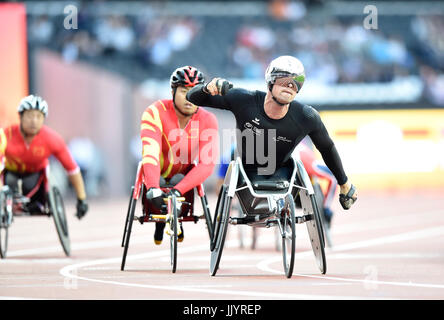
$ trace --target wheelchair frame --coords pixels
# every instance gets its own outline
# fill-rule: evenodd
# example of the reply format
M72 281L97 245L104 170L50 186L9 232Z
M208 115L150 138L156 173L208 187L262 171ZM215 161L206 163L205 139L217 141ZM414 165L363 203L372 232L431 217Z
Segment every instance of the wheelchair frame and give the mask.
M219 268L219 264L223 249L228 224L245 224L255 227L264 227L279 226L282 238L282 248L285 273L288 279L292 275L295 250L295 224L307 223L307 227L313 251L319 268L322 274L326 274L325 244L321 220L315 197L315 193L309 177L302 163L299 159L292 157L294 166L290 181L284 184L281 189L286 189L286 192L276 192L276 189L259 192L255 190L243 167L240 157L236 157L229 165L219 196L214 218L214 236L211 247L210 275L214 276ZM230 216L231 199L236 195L242 204L238 191L247 189L254 198L252 204L258 199L267 199L268 207L268 212L265 214L249 213L245 211L249 209L241 206L244 217L239 218ZM287 218L283 218L281 211L284 207L284 202L292 212L289 218L289 222L292 226L290 236L293 237L290 252L286 252L286 245L287 231L282 225L281 219L285 222ZM297 195L300 196L303 216L296 216L294 202ZM238 187L239 175L242 175L246 185ZM294 197L293 195L294 188L298 188ZM290 261L287 260L290 253ZM298 186L295 182L302 184Z
M180 222L192 222L196 223L201 219L205 219L207 225L210 241L213 237L213 225L211 219L211 215L206 195L204 191L203 185L199 185L195 189L201 200L204 215L198 216L193 214L194 209L185 216L180 216L182 205L185 204L191 205L185 201L185 197L178 198L173 194L164 199L167 205L167 209L166 214L148 213L144 210L142 216L135 216L135 208L139 199L143 200L142 196L144 195L145 186L142 166L142 162L139 162L136 175L134 186L131 187L131 192L121 245L124 249L121 265L121 270L124 271L129 245L133 222L137 221L141 224L148 222L164 222L168 225L167 232L170 236L171 268L173 273L176 273L177 263L177 247L178 227Z

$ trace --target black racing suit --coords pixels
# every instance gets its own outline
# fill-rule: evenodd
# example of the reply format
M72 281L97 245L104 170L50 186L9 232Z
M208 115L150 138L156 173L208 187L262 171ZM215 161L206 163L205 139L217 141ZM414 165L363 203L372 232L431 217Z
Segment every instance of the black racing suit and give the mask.
M212 107L231 111L236 118L237 130L237 151L241 157L244 167L247 172L257 171L258 175L273 175L288 165L292 152L305 136L309 136L321 154L324 161L336 178L339 185L346 183L347 179L338 152L323 123L318 112L312 107L295 101L291 102L287 114L281 119L272 119L266 115L264 109L265 93L260 91L250 91L238 88L233 88L224 96L212 96L203 91L203 85L197 85L187 93L186 99L196 105Z

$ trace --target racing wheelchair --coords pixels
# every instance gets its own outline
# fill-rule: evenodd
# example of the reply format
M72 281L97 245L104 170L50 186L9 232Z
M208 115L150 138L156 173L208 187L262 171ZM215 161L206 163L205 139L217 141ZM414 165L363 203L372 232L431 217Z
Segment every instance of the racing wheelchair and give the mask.
M197 186L195 189L201 201L203 209L203 216L198 216L194 215L194 190L189 191L182 197L178 197L173 194L168 195L164 200L165 204L160 211L154 208L152 204L146 199L145 195L147 191L144 181L143 171L141 162L139 162L134 186L131 187L131 192L125 224L123 236L121 245L124 249L121 265L122 272L125 267L132 229L133 222L137 221L141 224L148 222L166 222L165 231L170 237L170 262L172 273L175 273L177 268L177 248L178 236L180 232L179 224L183 222L192 222L196 223L201 219L205 219L209 235L210 241L213 237L213 228L210 211L206 195L202 185ZM142 205L142 216L135 216L136 205L140 197ZM165 192L174 186L167 183L159 185Z
M288 172L292 172L289 179L280 177L267 179L260 178L252 180L247 174L240 158L238 157L230 163L220 190L213 219L213 238L211 242L211 248L210 275L215 276L218 270L223 250L228 227L228 224L237 225L245 224L254 227L278 227L281 239L281 247L285 274L288 279L292 276L295 258L296 238L296 224L306 223L312 248L316 261L321 273L325 275L327 267L325 253L325 244L320 213L311 181L301 161L293 156ZM235 194L239 201L243 217L230 217L231 202ZM299 199L302 212L302 216L296 216L296 206L295 199Z
M7 253L9 228L16 217L28 216L45 216L53 218L61 245L66 256L70 256L70 241L68 227L63 199L60 191L58 187L51 184L49 177L49 165L44 171L34 174L36 182L35 186L28 194L24 195L22 188L23 176L9 173L8 177L11 176L13 186L9 185L8 181L4 181L4 185L0 191L0 254L1 258L6 258ZM41 195L38 200L31 200L31 197L40 191ZM2 175L1 179L5 178Z

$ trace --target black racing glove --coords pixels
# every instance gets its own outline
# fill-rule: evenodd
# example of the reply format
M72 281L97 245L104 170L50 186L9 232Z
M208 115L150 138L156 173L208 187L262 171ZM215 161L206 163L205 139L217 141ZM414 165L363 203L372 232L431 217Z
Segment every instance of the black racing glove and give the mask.
M76 216L79 220L86 215L86 214L88 210L88 205L85 200L77 199L76 210L77 210L76 215Z
M232 87L233 89L233 84L227 80L222 78L218 78L216 82L216 86L218 91L220 95L225 95ZM206 94L210 93L208 89L207 90L207 85L210 83L206 83L202 88L203 92L208 93Z
M229 89L233 88L233 84L227 80L225 79L218 79L216 83L216 85L220 94L223 95L225 95L229 90Z
M162 205L163 207L164 203L163 199L168 196L167 195L164 191L158 188L151 188L147 191L146 196L147 200L153 204L157 209L162 209Z
M340 203L344 210L346 210L350 209L357 199L352 197L354 194L356 190L356 187L352 184L350 189L347 194L341 194L339 195L339 199Z

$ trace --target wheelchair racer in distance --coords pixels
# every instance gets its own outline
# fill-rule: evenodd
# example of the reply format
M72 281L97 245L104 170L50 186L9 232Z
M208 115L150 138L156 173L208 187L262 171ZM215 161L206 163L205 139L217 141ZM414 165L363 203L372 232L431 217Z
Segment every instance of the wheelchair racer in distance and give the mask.
M20 118L20 123L0 129L0 190L7 190L3 187L8 186L13 193L21 193L30 199L27 208L30 213L42 213L45 200L45 187L43 181L44 170L49 164L48 158L52 155L58 159L68 173L68 177L75 190L77 198L76 211L76 216L80 219L87 213L88 209L83 179L79 168L73 159L65 143L60 135L45 125L44 121L48 113L48 103L39 96L29 95L21 100L18 110ZM18 180L23 181L19 187Z
M292 151L302 140L305 136L309 136L320 153L327 166L333 173L340 186L340 205L347 211L357 199L356 189L348 179L344 171L338 152L323 123L318 112L313 107L296 102L294 99L305 81L305 72L302 63L297 59L291 56L281 56L271 61L265 73L265 77L268 88L268 92L250 91L240 88L232 88L232 84L221 78L214 78L208 84L196 86L187 93L186 99L199 105L228 110L232 112L236 119L237 129L241 131L251 130L255 141L253 162L251 158L251 149L239 135L237 145L245 171L252 181L259 179L266 180L277 178L285 178L288 182L290 173L288 169ZM258 158L258 137L263 136L262 141L264 150L273 147L271 142L268 146L264 141L270 141L270 134L275 142L275 149L271 151L275 166L264 166L264 161Z
M147 204L144 198L144 206L148 206L148 210L158 214L164 204L163 200L171 191L178 197L184 196L187 202L193 202L193 188L203 183L212 173L219 156L219 143L217 134L218 123L214 114L186 100L186 93L196 85L205 83L202 72L192 66L185 66L176 69L169 78L172 91L172 99L164 100L159 100L147 107L143 114L141 124L142 156L142 162ZM161 245L165 226L165 222L156 222L154 241L156 245ZM181 222L177 241L182 242L184 238L183 226ZM213 133L217 139L213 139L207 135Z

